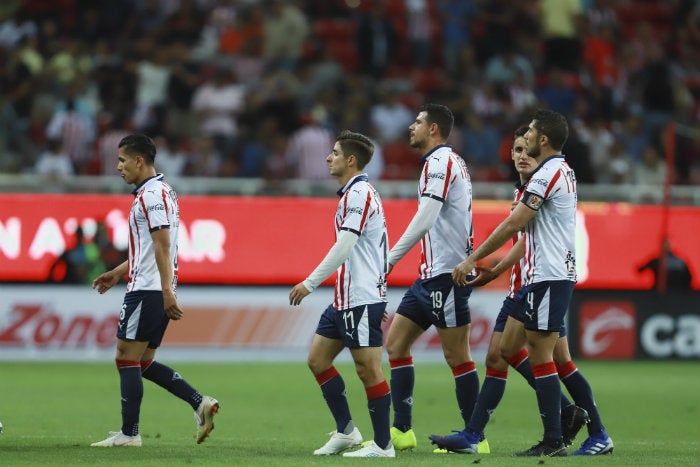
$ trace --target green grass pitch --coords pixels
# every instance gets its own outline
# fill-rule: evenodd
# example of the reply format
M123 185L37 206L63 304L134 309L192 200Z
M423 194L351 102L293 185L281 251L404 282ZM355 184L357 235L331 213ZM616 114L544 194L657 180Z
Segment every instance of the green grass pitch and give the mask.
M312 456L312 451L323 444L334 425L316 383L303 363L178 363L171 365L203 392L218 398L223 406L211 437L203 445L195 445L193 413L188 405L146 380L141 415L142 448L92 448L88 445L107 436L107 431L120 429L120 407L117 371L112 363L0 363L0 420L5 426L0 438L0 467L29 466L166 466L334 466L343 465L450 466L470 464L491 467L554 465L569 466L700 467L700 367L697 362L606 362L578 361L578 366L592 384L605 424L616 445L612 456L541 459L510 457L513 451L525 449L539 440L541 431L534 393L515 371L511 371L505 397L486 430L492 453L488 455L433 454L427 435L461 428L451 373L444 363L423 362L417 357L414 426L420 443L414 451L397 453L397 458L376 460ZM364 392L351 364L345 360L337 366L345 379L354 420L366 439L372 436ZM586 436L582 431L576 441L576 448ZM477 367L483 381L483 366Z

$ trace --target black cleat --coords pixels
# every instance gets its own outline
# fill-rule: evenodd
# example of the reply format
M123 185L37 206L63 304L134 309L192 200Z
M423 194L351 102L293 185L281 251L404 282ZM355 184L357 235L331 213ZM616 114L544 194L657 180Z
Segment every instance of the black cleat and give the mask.
M533 457L554 457L567 456L566 446L562 441L554 440L541 440L539 443L524 451L513 453L514 457L528 456Z
M572 445L577 434L590 420L589 413L584 409L572 404L572 405L562 408L561 415L561 429L563 437L563 441L566 446L570 446Z

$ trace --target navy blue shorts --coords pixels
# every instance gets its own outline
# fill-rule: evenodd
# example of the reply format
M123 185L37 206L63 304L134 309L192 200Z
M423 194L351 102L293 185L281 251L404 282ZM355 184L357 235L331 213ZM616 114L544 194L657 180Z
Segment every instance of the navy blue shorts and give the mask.
M527 285L519 290L516 299L520 304L524 318L523 322L526 329L530 330L557 331L561 332L564 327L566 313L573 293L575 282L566 280L545 281Z
M397 309L396 313L406 317L414 322L423 329L426 330L432 325L438 328L460 327L471 322L469 305L468 301L472 291L471 287L456 286L453 281L450 272L427 280L417 279L405 294Z
M140 342L148 342L148 348L159 348L170 319L165 315L162 291L137 291L126 293L120 314L119 324L116 335L121 340L132 340Z
M515 319L521 322L524 322L526 316L522 309L522 304L514 299L506 296L501 309L497 317L493 328L493 332L504 332L505 327L508 316L511 316ZM565 322L563 323L559 332L560 337L566 337L567 333Z
M346 348L373 347L381 347L383 343L382 322L387 304L386 302L374 303L376 304L362 305L344 310L336 310L332 305L328 306L321 316L315 334L331 339L342 340Z

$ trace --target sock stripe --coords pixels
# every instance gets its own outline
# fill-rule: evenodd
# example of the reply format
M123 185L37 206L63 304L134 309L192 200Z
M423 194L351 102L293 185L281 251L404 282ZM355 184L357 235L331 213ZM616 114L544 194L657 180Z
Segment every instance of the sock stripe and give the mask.
M541 378L557 375L557 371L555 363L552 361L546 362L541 364L532 366L532 370L533 374L536 379Z
M333 378L339 375L339 373L335 367L332 366L320 374L315 375L316 380L319 385L323 385L324 384Z
M516 368L526 360L529 356L527 349L523 348L519 352L512 356L507 359L508 363L514 368Z
M489 378L494 378L502 380L507 380L508 370L501 370L487 367L486 370L486 377Z
M138 361L119 359L115 359L116 366L120 369L123 368L136 367L141 368L141 363Z
M476 371L476 367L474 361L468 361L451 368L454 376L456 378L463 376L474 371Z
M412 356L408 356L410 357L395 359L391 359L389 360L390 368L392 369L406 367L411 367L414 365Z
M573 361L571 360L561 365L557 365L557 371L559 375L560 379L564 379L572 374L577 371L577 368Z
M390 394L390 389L388 384L385 380L380 383L376 385L369 387L365 388L368 402L369 401L383 397Z
M153 359L152 359L145 361L141 361L140 364L141 368L141 372L144 373L150 366L153 362Z

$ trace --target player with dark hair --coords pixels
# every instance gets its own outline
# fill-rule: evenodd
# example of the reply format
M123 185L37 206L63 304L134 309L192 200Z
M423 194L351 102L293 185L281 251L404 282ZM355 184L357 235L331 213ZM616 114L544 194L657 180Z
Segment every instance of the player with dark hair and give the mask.
M325 445L314 451L314 455L334 455L361 444L363 437L353 421L347 401L345 383L333 363L338 354L345 348L349 348L359 377L365 388L375 439L357 450L344 453L343 457L396 457L389 430L390 402L390 390L382 371L382 324L386 308L386 281L388 242L384 212L380 197L363 170L372 157L374 147L370 140L362 134L344 131L337 138L332 151L327 158L330 174L338 179L341 188L338 192L340 199L335 216L336 241L322 261L306 279L293 287L289 295L290 305L297 305L330 275L337 270L334 300L322 314L308 354L308 365L315 377L336 423L336 428Z
M119 372L122 410L122 428L104 440L90 445L100 447L141 446L142 442L139 432L139 417L143 391L143 378L149 379L191 405L197 422L197 443L202 443L214 427L213 419L219 410L219 402L215 399L201 394L171 368L154 360L156 351L160 345L170 320L180 320L184 314L176 299L177 275L177 245L179 226L179 211L177 194L163 179L163 174L157 174L154 166L156 147L150 138L141 134L131 134L119 141L117 168L125 182L136 186L129 216L129 248L128 259L113 269L102 274L94 280L92 285L101 295L118 283L121 277L128 273L129 279L117 331L116 365Z
M511 213L468 258L454 269L453 278L456 284L468 284L468 277L478 261L492 253L520 231L524 231L524 260L521 265L522 285L515 298L524 323L529 358L534 376L539 411L544 430L543 440L529 449L513 454L517 456L563 456L567 454L560 423L561 411L560 380L553 354L576 281L575 254L575 231L577 198L575 175L560 152L568 136L568 123L563 115L549 110L537 110L524 136L528 156L534 158L538 165L525 186L522 197Z
M441 340L445 360L453 372L457 401L465 426L469 419L479 390L478 374L469 349L470 314L468 301L472 288L454 284L451 275L455 266L471 252L473 236L472 219L472 189L470 177L465 162L446 143L453 126L454 118L450 108L439 104L426 104L421 106L414 122L409 128L411 146L422 151L424 164L419 181L419 204L417 212L389 255L389 270L420 240L422 250L419 276L404 296L398 307L388 333L386 345L391 369L391 384L394 418L391 430L393 444L399 450L414 448L418 444L412 426L413 391L415 378L411 349L416 340L431 326L435 326ZM483 443L483 450L488 452L488 443Z
M524 251L524 243L520 231L513 239L513 249L493 268L477 266L478 277L467 283L473 287L483 286L511 268L509 293L497 318L491 338L486 359L486 375L473 413L464 434L445 436L431 435L433 442L454 452L465 453L475 453L478 440L482 438L485 427L504 394L509 363L535 388L535 381L524 344L526 340L524 326L515 297L521 285L521 264ZM561 393L561 424L564 443L570 446L581 428L590 421L589 433L594 434L603 430L598 409L594 402L589 384L571 360L565 326L562 326L554 351L554 360L564 384L577 402L591 410L590 418L588 411L571 403L565 395ZM526 154L524 137L527 127L522 127L516 130L511 153L515 167L520 176L514 192L514 203L519 203L528 179L536 167L534 160Z

